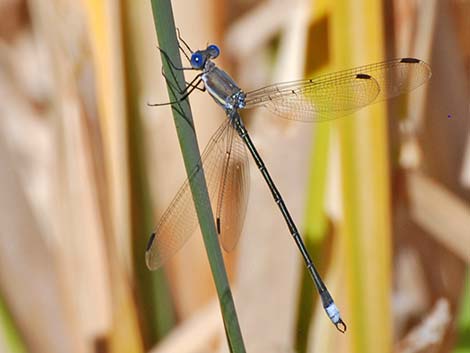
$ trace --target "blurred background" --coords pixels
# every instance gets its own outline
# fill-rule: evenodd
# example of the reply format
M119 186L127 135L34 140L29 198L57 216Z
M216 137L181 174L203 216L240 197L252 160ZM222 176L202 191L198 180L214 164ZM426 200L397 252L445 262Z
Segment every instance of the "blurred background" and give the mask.
M433 75L429 82L406 96L368 107L355 115L320 124L297 123L271 116L266 110L242 112L249 131L293 215L349 328L345 336L336 331L325 315L282 218L260 174L251 162L251 187L246 219L239 246L225 258L247 352L352 352L357 353L470 352L470 114L469 109L470 55L470 1L466 0L309 0L221 0L172 1L176 25L193 50L217 42L222 52L217 61L246 91L274 82L298 79L398 57L417 57L431 64ZM121 352L188 353L228 351L218 302L200 233L196 233L183 249L161 270L152 273L145 267L144 252L148 236L186 177L170 107L150 108L147 104L167 101L150 1L0 0L0 352ZM201 150L225 117L207 94L196 92L190 96Z

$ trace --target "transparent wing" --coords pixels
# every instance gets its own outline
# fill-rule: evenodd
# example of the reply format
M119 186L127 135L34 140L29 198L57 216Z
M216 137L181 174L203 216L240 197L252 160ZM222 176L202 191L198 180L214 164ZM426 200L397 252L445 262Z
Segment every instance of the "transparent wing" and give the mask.
M228 133L231 128L228 119L215 133L206 147L197 166L182 186L163 215L159 223L150 238L147 247L145 256L147 265L149 269L154 270L160 267L168 259L180 249L194 232L198 224L197 216L190 188L190 181L200 173L204 172L209 194L211 200L218 191L225 154L225 141Z
M190 181L200 173L204 172L208 189L211 205L219 205L215 216L222 244L225 250L230 250L236 245L242 228L245 215L248 190L248 159L243 142L227 120L216 132L202 154L201 159L190 176L182 186L163 215L158 225L149 240L146 251L146 262L149 269L154 270L161 266L184 245L197 228L198 221L190 187Z
M246 211L249 192L249 162L245 146L242 140L234 129L231 129L227 135L225 160L221 178L217 202L216 223L222 245L225 251L231 251L236 245L240 236L243 227Z
M345 116L370 104L394 97L417 88L428 80L431 76L431 70L428 64L420 60L411 58L402 58L364 66L321 76L315 79L295 81L271 85L254 91L248 92L246 96L246 108L251 108L263 106L272 112L282 117L289 119L309 122L329 120Z

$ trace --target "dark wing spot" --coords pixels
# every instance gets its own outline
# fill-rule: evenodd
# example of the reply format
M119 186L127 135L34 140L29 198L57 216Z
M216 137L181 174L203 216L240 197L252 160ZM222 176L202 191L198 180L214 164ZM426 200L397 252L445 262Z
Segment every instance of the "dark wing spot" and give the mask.
M218 216L216 222L217 228L217 232L220 236L221 231L220 230L220 219Z
M420 61L419 59L413 58L402 58L400 61L400 62L405 63L419 63Z
M148 241L146 249L146 252L149 251L152 245L155 238L155 235L157 234L153 233L152 233Z
M357 73L356 78L361 79L371 79L371 76L367 74L360 74L362 73L358 74Z

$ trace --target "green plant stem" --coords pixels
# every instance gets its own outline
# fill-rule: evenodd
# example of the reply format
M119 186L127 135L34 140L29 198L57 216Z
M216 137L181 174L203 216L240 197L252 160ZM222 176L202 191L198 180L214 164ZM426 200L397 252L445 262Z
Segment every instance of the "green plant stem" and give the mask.
M232 295L229 284L217 235L205 179L203 173L196 173L195 177L191 179L190 185L203 238L220 305L230 352L239 353L244 353L245 349ZM200 154L194 128L191 111L188 100L185 100L177 104L172 105L174 120L186 170L188 176L193 171L200 159ZM159 45L177 67L182 67L181 60L178 49L174 19L170 0L151 0L153 13ZM172 70L164 55L162 55L163 69L166 76L172 81L173 85L180 87L185 87L183 71L179 70ZM170 101L175 101L179 99L178 93L173 90L168 86Z
M134 39L139 37L133 22L132 11L133 1L120 2L122 7L123 49L123 56L126 97L127 101L126 108L129 163L129 183L131 219L131 226L134 268L136 279L136 289L135 293L139 300L139 321L146 349L148 349L165 336L175 324L176 319L169 287L164 270L153 273L149 272L142 256L142 251L146 246L150 229L154 226L154 222L146 164L145 145L144 141L145 137L141 113L140 88L142 84L139 80L137 51Z

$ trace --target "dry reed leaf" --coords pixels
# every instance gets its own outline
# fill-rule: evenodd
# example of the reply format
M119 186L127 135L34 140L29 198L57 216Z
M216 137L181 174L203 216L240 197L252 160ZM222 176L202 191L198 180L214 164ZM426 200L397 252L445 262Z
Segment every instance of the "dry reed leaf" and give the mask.
M15 192L15 197L7 196L1 199L8 202L3 213L9 218L5 226L10 228L7 235L9 239L8 256L1 256L6 262L1 266L14 277L8 284L6 299L10 310L30 350L34 352L49 352L58 351L83 352L86 348L81 336L77 317L71 309L71 297L67 297L63 280L63 268L57 258L57 238L54 233L55 225L60 216L53 211L54 195L51 185L55 179L54 140L48 113L48 98L54 95L50 91L53 80L50 65L43 55L47 51L46 38L40 33L31 33L28 27L12 41L9 48L2 47L2 61L8 61L8 65L4 66L1 85L8 85L6 91L0 86L0 94L7 103L2 110L5 115L1 127L2 139L7 145L10 160L4 160L5 171L12 172L18 180L2 183L11 192ZM17 263L8 263L9 256L14 256ZM29 15L36 20L34 10ZM14 214L8 217L9 211Z
M128 152L125 112L126 101L124 93L123 65L119 7L110 1L99 2L84 1L84 10L90 33L92 56L95 73L97 100L101 130L105 153L104 160L108 184L107 185L108 205L110 209L113 237L116 247L118 258L129 269L131 265L130 229L129 206L128 174L127 150Z
M421 317L430 306L431 297L429 287L426 281L423 265L419 262L419 255L414 248L402 248L396 255L396 265L395 276L396 280L394 285L393 302L394 332L395 336L401 337L403 332L406 328L407 322L412 318Z
M190 318L183 322L176 328L162 341L154 348L149 353L193 353L208 352L212 351L218 335L223 329L223 323L219 307L217 300L212 300L211 302L191 316Z
M395 49L394 54L398 57L416 57L430 63L432 45L435 29L435 21L437 10L437 1L433 0L424 2L422 1L407 1L399 0L395 2L395 11L394 15L395 25L394 30L396 34ZM401 156L400 162L403 167L416 167L421 160L418 151L416 137L416 132L421 130L424 123L426 102L428 89L428 84L424 86L412 93L413 99L413 104L408 105L406 113L407 119L400 122L400 126L406 135L405 143L401 146L404 150Z
M411 215L414 221L433 236L440 242L468 264L470 264L470 252L468 246L463 246L463 244L470 244L470 208L466 203L459 199L448 191L438 183L418 172L408 172L407 179L410 202L410 209Z
M102 221L99 198L100 191L97 184L95 165L95 160L99 154L94 144L93 133L88 129L90 117L84 109L83 102L84 98L80 95L79 86L85 72L79 68L87 67L86 36L82 9L71 3L64 2L57 6L52 3L43 3L31 2L31 15L35 22L35 28L38 38L44 39L47 60L51 73L50 95L55 98L51 109L54 132L55 158L54 182L50 184L54 195L54 231L56 252L62 280L66 287L64 295L68 303L69 309L78 322L77 333L81 336L82 344L93 341L100 337L106 336L111 327L111 296Z
M443 339L451 319L449 306L449 302L445 299L440 298L435 304L432 310L422 322L416 327L403 339L397 344L394 350L395 353L403 353L436 352Z
M109 346L112 352L143 352L142 334L138 324L138 315L132 291L131 282L128 277L131 262L130 211L128 147L125 113L126 109L125 88L123 68L120 7L111 1L100 2L86 1L83 6L90 34L93 62L96 76L97 102L103 143L105 172L107 190L103 193L106 197L104 204L107 208L102 212L108 215L110 222L105 238L112 296L112 327L108 335L100 339L96 345Z
M0 216L0 287L6 304L21 332L30 351L40 353L81 352L76 333L76 323L68 310L67 303L62 296L63 292L59 277L60 272L56 265L55 257L44 241L37 223L34 218L15 170L15 164L11 159L7 147L4 143L5 139L3 135L0 139L0 160L3 167L0 170L0 193L2 202Z
M254 52L260 49L278 33L288 28L290 24L289 18L292 16L292 10L295 10L299 1L291 1L288 7L284 1L273 0L262 2L243 16L235 21L230 27L225 36L225 40L230 44L228 47L231 55L245 59L249 57ZM278 15L282 13L282 16Z

